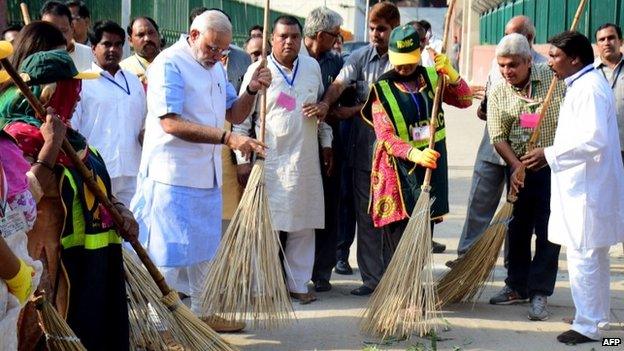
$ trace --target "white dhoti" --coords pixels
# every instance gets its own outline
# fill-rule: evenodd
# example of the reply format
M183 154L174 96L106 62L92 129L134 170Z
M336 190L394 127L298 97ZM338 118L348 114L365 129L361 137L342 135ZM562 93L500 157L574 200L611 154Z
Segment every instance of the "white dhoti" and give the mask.
M164 276L166 281L170 283L177 291L181 291L189 295L191 300L191 310L196 316L205 317L206 315L205 311L201 308L202 302L202 293L206 283L206 278L210 265L210 261L204 261L184 267L158 267L161 272Z
M609 321L610 305L609 295L610 291L609 256L609 247L605 247L586 250L577 250L572 247L567 247L567 257L569 277L572 295L576 310L574 321L571 329L589 338L596 340L600 340L600 333L598 327L599 323Z
M285 248L286 269L286 274L289 291L296 293L308 293L307 285L311 278L314 263L315 253L315 233L314 229L304 229L292 232L287 232L287 238Z
M128 208L132 199L136 191L136 187L137 177L133 176L121 176L117 177L111 178L111 182L112 194Z

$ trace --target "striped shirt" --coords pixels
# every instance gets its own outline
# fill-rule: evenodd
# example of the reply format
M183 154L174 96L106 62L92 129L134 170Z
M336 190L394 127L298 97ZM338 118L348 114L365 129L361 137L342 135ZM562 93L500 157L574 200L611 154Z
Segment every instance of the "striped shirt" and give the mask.
M534 128L522 126L520 120L521 115L527 113L537 113L545 97L554 74L546 64L538 64L532 66L530 73L530 97L522 96L521 90L506 82L495 86L488 96L487 125L492 145L504 141L509 143L516 156L520 157L526 153L528 143ZM540 128L540 134L537 145L539 147L547 147L553 144L559 110L565 91L565 83L558 81L550 105Z

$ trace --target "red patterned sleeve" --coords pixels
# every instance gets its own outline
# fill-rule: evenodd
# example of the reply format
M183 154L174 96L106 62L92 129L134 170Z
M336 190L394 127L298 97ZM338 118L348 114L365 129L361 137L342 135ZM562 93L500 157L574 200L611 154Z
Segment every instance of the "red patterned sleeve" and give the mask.
M462 78L458 83L454 85L452 84L447 84L444 93L443 101L448 104L460 108L466 108L472 105L472 94L470 88L466 82Z
M383 143L382 145L389 155L395 156L407 160L407 156L412 147L409 143L403 140L396 135L395 129L390 119L383 108L382 104L376 99L372 104L372 113L375 133L378 140Z

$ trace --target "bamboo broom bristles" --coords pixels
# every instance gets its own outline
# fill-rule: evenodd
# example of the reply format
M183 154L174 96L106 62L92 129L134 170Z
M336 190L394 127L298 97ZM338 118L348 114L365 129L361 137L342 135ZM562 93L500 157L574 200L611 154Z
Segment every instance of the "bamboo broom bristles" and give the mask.
M480 238L476 241L471 249L467 251L465 255L459 259L452 269L439 280L437 287L438 304L440 308L448 304L467 301L471 301L479 294L485 283L489 280L499 255L505 236L508 224L512 215L513 205L511 202L506 202L503 206L496 214L491 224Z
M386 271L369 302L361 327L363 332L370 335L378 336L384 339L391 336L402 337L410 337L413 331L422 336L437 328L435 320L439 318L439 313L436 307L435 290L432 267L433 263L431 248L432 243L429 211L430 205L429 192L422 192L417 201L412 217L418 219L409 221L406 227L402 238ZM429 250L422 250L425 246Z
M45 297L41 295L35 301L39 316L46 339L46 343L48 348L53 351L86 351L86 349L80 340L67 323Z
M225 234L206 279L206 288L203 299L203 305L208 313L218 314L228 319L239 320L250 320L253 326L272 329L284 325L295 317L285 283L279 258L280 245L278 236L273 229L264 182L264 160L258 160L254 165L240 203Z
M139 350L143 349L152 350L183 350L182 346L178 344L172 335L180 334L178 326L171 313L161 301L161 293L149 274L132 253L124 249L123 254L128 299L131 348Z

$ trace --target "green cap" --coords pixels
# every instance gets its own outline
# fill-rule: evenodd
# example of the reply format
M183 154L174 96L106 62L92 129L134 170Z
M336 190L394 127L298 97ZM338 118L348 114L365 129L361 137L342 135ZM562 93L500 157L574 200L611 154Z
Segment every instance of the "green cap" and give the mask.
M421 61L420 42L420 37L412 25L404 25L395 28L390 34L389 51L389 59L391 64L395 66L400 65L413 64L417 64Z
M61 49L37 52L27 57L20 66L20 71L26 83L30 85L35 85L46 84L69 79L94 79L99 77L99 73L93 72L78 72L74 64L72 59L65 49Z

